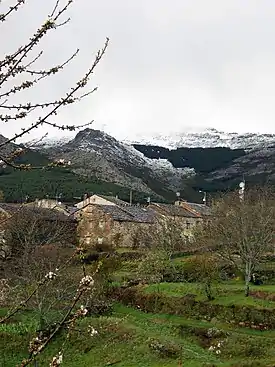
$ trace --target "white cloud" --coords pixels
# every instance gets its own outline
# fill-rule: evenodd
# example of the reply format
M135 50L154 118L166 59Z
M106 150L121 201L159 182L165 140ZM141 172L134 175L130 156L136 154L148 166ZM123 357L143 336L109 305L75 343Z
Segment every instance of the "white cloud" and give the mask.
M110 36L111 42L107 54L96 71L92 86L99 85L99 91L77 106L66 107L55 120L60 123L84 123L92 119L96 120L94 127L102 128L118 137L130 136L134 132L173 132L196 126L211 127L228 131L275 132L274 88L275 82L275 59L274 28L275 5L274 0L169 0L132 1L126 0L105 0L97 1L84 0L75 2L69 12L72 23L53 33L43 44L45 55L40 64L52 65L65 59L78 46L81 50L79 57L62 74L43 83L34 93L24 95L25 99L41 100L59 96L78 79L89 65L97 49L102 46L105 36ZM1 25L0 48L2 52L11 50L29 36L50 11L55 1L40 2L29 0L24 9L18 12L11 23ZM11 135L19 126L3 125L1 133ZM39 135L43 135L44 128L39 130ZM57 132L49 128L52 135Z

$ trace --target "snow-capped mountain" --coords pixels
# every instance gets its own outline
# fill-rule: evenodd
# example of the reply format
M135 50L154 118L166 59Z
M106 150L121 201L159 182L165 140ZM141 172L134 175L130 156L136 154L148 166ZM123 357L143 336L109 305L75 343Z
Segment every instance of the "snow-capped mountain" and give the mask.
M246 133L242 134L235 132L224 132L211 128L206 129L187 129L186 131L167 134L161 133L153 133L133 134L126 139L116 139L127 145L141 144L144 145L157 146L169 149L184 148L182 147L193 148L206 148L227 147L233 149L244 149L248 150L256 148L267 147L273 146L275 143L275 134L267 134ZM74 136L64 136L59 138L53 137L45 138L36 145L42 148L48 148L61 146L73 140Z
M163 148L173 149L186 147L191 148L204 148L227 147L234 149L245 149L247 150L262 147L267 147L275 144L275 134L261 134L249 133L241 134L233 132L231 133L222 132L212 128L211 129L197 130L167 134L156 133L149 136L145 134L136 136L129 139L125 139L124 142L131 144L138 144L165 147Z
M120 142L113 137L99 130L86 129L81 131L72 139L66 138L61 140L57 139L44 141L33 147L53 159L71 161L73 171L78 174L93 177L149 194L156 193L163 197L175 197L175 192L183 189L192 191L228 189L236 186L244 174L248 182L264 182L268 180L275 181L275 135L269 134L251 134L223 133L213 129L209 129L203 132L195 131L182 134L137 139Z
M87 129L80 131L71 141L51 141L43 142L35 146L34 148L54 159L58 160L63 159L72 163L72 168L76 173L89 176L94 176L102 180L119 184L140 191L146 192L149 194L153 192L154 183L163 188L160 192L165 190L176 191L180 189L184 179L195 174L194 169L190 168L174 168L172 164L166 159L151 159L146 157L131 145L117 141L116 139L100 130Z

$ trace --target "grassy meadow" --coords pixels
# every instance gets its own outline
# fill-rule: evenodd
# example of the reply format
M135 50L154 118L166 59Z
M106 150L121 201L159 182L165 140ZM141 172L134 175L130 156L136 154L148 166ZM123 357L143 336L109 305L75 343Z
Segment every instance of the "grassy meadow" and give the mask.
M209 301L205 295L202 282L174 282L142 283L131 286L124 285L126 277L135 276L140 260L124 260L121 268L112 274L113 282L111 286L114 290L107 296L113 299L112 307L104 315L90 315L80 319L69 339L62 331L37 359L36 366L40 367L49 366L53 357L65 345L62 365L70 367L105 367L109 366L122 367L170 367L229 366L233 367L258 366L270 367L275 365L275 322L273 314L275 303L275 286L271 280L259 286L251 285L251 296L245 298L243 281L237 278L212 282L214 300ZM10 319L8 323L0 325L0 348L1 352L0 367L10 367L20 365L21 360L28 357L28 345L39 326L39 316L34 309L27 308ZM173 259L173 263L184 264L185 258ZM8 311L2 307L0 317ZM91 333L91 328L97 332Z

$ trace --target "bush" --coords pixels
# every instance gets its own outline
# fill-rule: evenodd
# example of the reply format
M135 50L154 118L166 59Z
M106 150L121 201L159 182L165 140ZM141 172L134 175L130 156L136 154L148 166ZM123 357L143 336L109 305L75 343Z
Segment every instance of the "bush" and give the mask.
M237 337L239 338L229 338L225 344L224 343L224 348L222 352L227 355L239 357L254 358L262 358L266 356L270 351L272 356L272 343L266 340L260 344L258 338L248 337L243 338Z
M174 343L169 342L165 342L158 340L153 339L151 340L150 340L148 345L150 349L151 350L159 355L160 357L165 358L176 358L180 356L182 351L181 347L178 345Z
M189 336L195 336L198 340L200 345L205 348L209 348L212 344L216 342L220 342L221 344L221 339L224 339L230 334L220 329L214 327L210 328L200 327L193 327L185 325L180 325L179 330L180 335L184 337Z
M147 254L142 251L124 251L126 252L117 253L117 254L120 258L122 261L135 260L139 260L143 258Z
M92 298L88 304L87 308L90 315L95 316L100 316L107 315L111 314L111 313L113 309L113 305L111 301L105 298L97 299L99 298Z
M272 309L261 309L257 307L230 306L226 306L203 301L197 301L195 295L186 295L183 297L172 297L166 296L160 293L144 293L141 286L136 287L124 288L118 288L114 289L113 297L114 297L126 305L130 305L138 308L145 312L165 313L175 315L181 315L186 317L190 317L198 319L203 319L211 321L212 318L220 319L224 322L235 323L242 327L247 327L259 330L275 329L275 316Z
M164 279L164 275L173 272L173 265L170 260L166 252L162 251L150 251L144 259L139 264L137 271L137 278L143 280L141 281L148 284L162 282Z
M198 267L200 267L200 259L202 255L198 256L194 256L186 259L179 263L174 263L172 269L167 269L164 273L163 282L171 282L175 283L180 282L187 282L192 283L201 281L201 272L198 272ZM231 265L215 262L215 269L216 273L215 276L217 279L226 280L232 279L236 274L235 268Z

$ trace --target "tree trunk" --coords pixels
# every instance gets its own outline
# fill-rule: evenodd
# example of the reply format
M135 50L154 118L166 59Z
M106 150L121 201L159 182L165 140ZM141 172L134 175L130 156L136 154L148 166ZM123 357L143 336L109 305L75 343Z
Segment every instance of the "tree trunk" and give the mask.
M250 261L246 263L245 278L245 296L248 297L249 295L250 289L249 285L251 280L251 276L252 268L251 263Z

